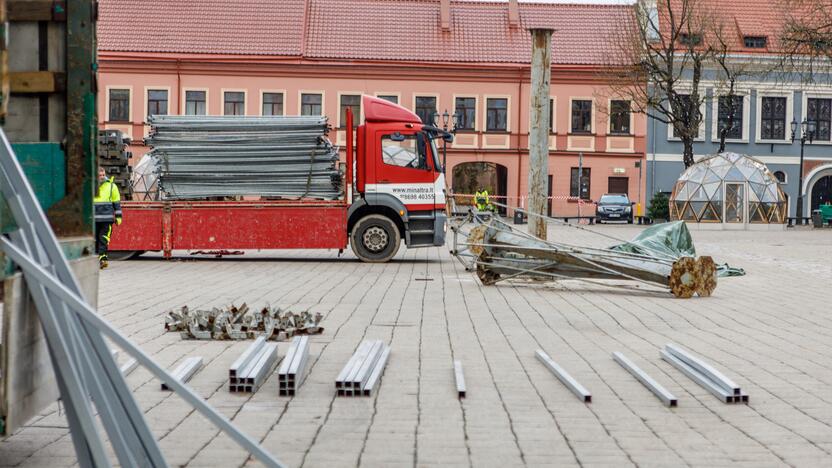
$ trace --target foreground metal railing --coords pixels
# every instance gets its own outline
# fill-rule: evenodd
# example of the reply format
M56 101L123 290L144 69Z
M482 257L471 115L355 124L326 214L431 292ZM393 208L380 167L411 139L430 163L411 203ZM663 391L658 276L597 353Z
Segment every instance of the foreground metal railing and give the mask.
M79 463L83 467L111 467L102 435L96 422L98 416L120 465L132 467L166 467L167 463L104 338L106 336L173 390L188 403L266 466L279 467L284 466L256 442L241 432L193 391L179 381L95 312L83 297L79 285L17 160L4 132L0 129L0 187L19 229L9 234L9 238L0 236L0 245L8 257L23 270L24 277L33 299L42 325Z

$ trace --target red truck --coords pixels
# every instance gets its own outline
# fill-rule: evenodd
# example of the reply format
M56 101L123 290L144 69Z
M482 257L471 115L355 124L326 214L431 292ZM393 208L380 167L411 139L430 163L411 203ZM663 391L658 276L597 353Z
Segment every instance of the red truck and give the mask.
M334 200L300 199L241 201L123 201L123 224L114 227L110 247L112 257L128 258L149 251L161 251L169 259L173 250L338 249L340 253L350 244L356 256L366 262L386 262L396 254L402 239L409 248L444 245L446 229L445 196L445 180L436 145L437 139L452 140L451 134L438 128L424 124L416 114L400 106L378 98L362 96L365 123L357 128L354 142L352 112L347 112L346 151L343 198Z

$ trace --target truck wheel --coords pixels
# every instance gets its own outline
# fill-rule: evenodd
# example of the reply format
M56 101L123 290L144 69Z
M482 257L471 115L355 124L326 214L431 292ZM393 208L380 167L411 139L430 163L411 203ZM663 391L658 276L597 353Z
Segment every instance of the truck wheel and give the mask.
M351 247L356 256L364 262L375 263L381 263L389 261L398 251L401 240L398 228L387 216L372 214L361 218L356 224L353 229L350 240Z

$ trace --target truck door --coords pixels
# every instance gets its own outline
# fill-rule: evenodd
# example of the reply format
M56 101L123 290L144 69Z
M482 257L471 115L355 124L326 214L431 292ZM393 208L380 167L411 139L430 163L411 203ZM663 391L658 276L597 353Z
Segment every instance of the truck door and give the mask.
M432 152L430 139L423 132L413 131L393 131L379 130L376 134L376 144L380 146L375 163L375 184L367 186L367 193L375 193L379 203L389 202L402 205L406 212L404 221L406 226L405 239L408 246L435 245L437 198L437 184L441 183L440 194L444 185L444 179L435 166L435 156ZM439 209L444 208L444 200L439 200Z
M377 194L387 194L398 200L406 207L408 212L423 211L433 211L435 202L434 177L433 166L428 148L429 144L424 134L420 132L406 133L398 131L392 132L380 131L376 140L380 145L379 157L376 158L375 167L376 183L374 189Z

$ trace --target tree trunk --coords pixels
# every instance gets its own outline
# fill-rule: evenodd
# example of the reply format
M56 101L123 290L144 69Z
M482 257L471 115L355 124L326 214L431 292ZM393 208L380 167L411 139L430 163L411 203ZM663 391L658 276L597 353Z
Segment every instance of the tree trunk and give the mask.
M695 163L694 156L693 141L686 138L683 142L684 147L683 154L683 161L686 169Z

